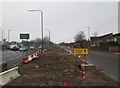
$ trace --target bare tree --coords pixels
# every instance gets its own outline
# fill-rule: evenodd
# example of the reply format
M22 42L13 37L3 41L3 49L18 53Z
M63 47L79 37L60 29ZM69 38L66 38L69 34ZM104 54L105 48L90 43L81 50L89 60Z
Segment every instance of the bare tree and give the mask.
M33 41L36 42L41 42L41 39L39 38L37 38Z
M49 39L46 35L43 40L45 42L49 42Z
M85 39L85 36L84 31L81 31L77 33L74 38L76 42L77 41L81 41Z

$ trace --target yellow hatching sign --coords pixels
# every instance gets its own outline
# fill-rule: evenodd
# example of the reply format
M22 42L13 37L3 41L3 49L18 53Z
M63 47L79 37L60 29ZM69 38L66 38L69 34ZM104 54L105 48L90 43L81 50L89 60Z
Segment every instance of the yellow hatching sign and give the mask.
M86 48L74 48L74 54L88 54L88 49Z

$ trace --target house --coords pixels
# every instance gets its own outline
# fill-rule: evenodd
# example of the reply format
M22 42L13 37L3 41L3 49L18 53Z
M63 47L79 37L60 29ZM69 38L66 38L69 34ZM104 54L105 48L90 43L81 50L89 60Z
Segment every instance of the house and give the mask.
M113 35L106 40L106 42L116 42L120 44L120 33L117 33Z
M110 33L108 34L96 37L90 37L90 41L91 39L90 44L92 46L97 47L101 46L99 45L108 41L109 38L110 40L110 38L113 34L114 33Z
M117 45L113 45L109 46L109 51L114 52L120 52L120 33L116 33L118 34L115 34L108 39L107 42L110 41L115 43Z
M109 51L114 52L120 52L120 33L112 34L114 33L110 33L108 34L96 37L90 37L91 41L90 42L90 46L93 47L100 47L100 48L108 50L109 48Z

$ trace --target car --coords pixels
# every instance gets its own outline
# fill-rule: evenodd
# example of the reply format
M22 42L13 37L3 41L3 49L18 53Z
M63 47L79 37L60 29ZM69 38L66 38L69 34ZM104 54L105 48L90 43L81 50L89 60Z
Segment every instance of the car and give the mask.
M23 51L23 52L28 51L28 47L24 46L25 47L21 47L19 50L20 52Z
M34 50L35 47L34 46L30 46L30 50Z
M10 45L10 50L17 51L15 50L19 50L19 49L18 45L14 44L12 45Z
M42 49L42 45L41 46L40 44L39 49Z
M39 49L42 49L42 45L41 46L40 44ZM43 50L45 47L46 46L43 46Z

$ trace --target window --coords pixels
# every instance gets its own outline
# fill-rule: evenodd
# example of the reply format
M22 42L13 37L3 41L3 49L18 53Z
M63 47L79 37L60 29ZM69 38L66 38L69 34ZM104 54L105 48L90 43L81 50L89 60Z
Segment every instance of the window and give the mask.
M114 42L118 41L117 40L117 38L114 38Z

